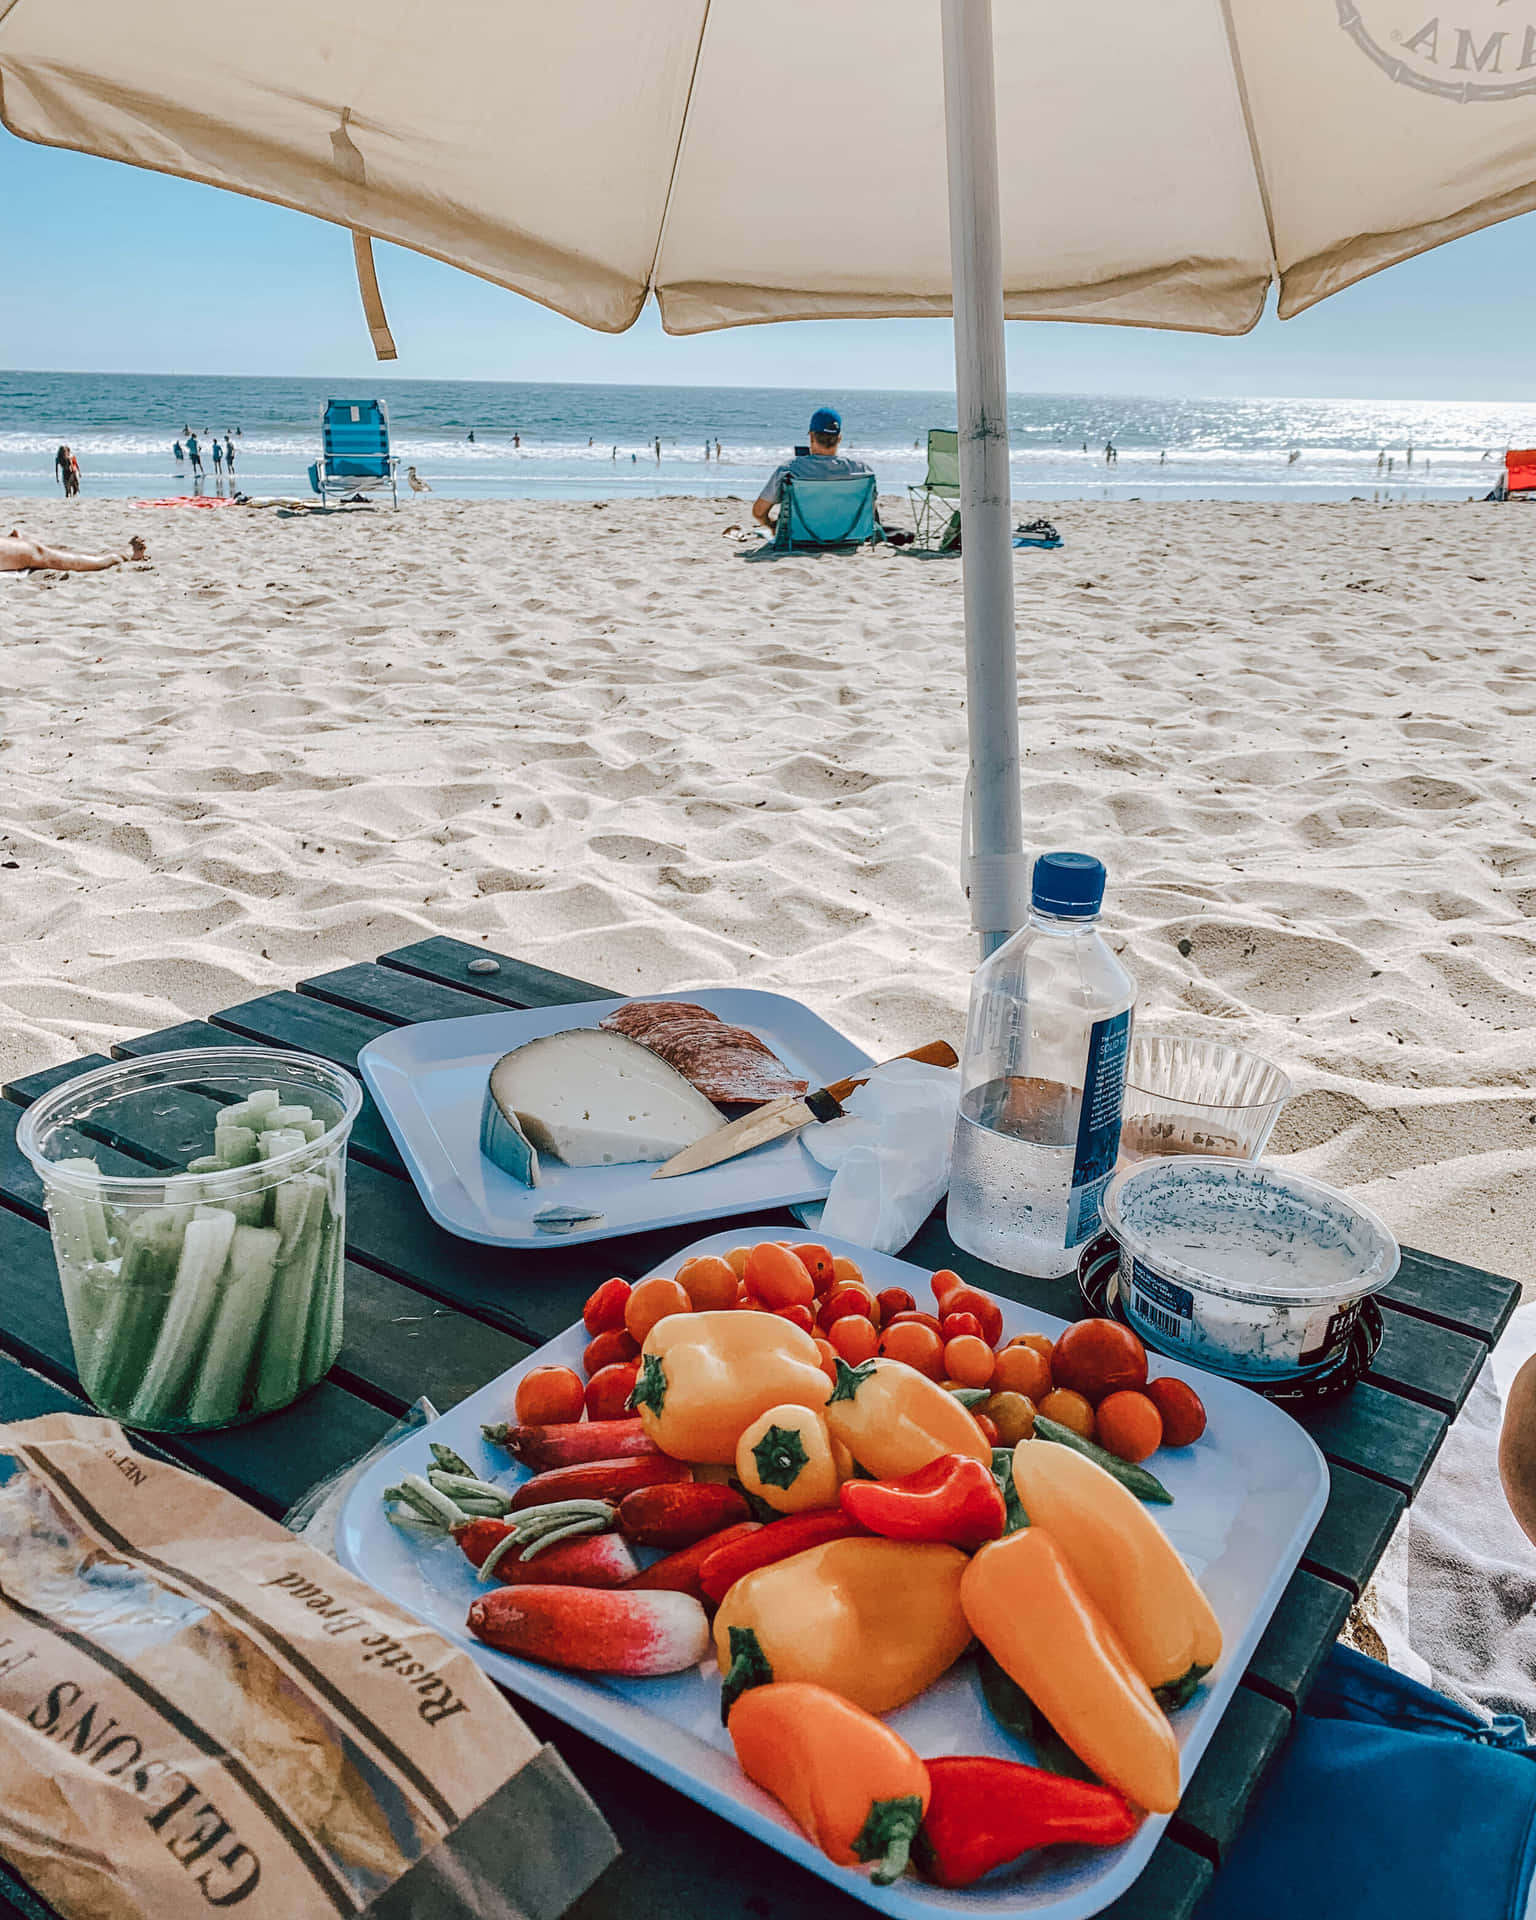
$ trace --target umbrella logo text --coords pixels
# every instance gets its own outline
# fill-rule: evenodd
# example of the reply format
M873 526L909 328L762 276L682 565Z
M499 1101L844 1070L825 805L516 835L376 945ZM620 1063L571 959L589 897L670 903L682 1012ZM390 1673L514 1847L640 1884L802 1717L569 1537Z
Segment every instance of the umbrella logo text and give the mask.
M1531 0L1450 0L1450 4L1436 5L1434 0L1336 0L1340 26L1392 81L1458 103L1507 100L1536 91L1536 22L1511 16L1515 6L1528 15Z

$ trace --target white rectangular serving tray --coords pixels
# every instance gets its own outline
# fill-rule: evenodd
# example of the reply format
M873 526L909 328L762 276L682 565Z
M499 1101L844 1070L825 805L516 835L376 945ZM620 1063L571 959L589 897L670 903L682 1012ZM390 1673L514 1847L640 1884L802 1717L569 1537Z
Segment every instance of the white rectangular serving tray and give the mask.
M519 1248L568 1246L679 1224L825 1199L831 1179L793 1136L718 1166L664 1180L653 1180L654 1162L575 1169L545 1155L540 1186L528 1189L484 1157L478 1140L489 1071L499 1056L536 1037L598 1024L624 997L415 1024L379 1036L360 1050L359 1067L429 1214L449 1232L482 1243ZM705 988L649 998L686 999L762 1038L791 1072L815 1089L870 1065L870 1056L802 1004L785 996L751 989ZM571 1232L551 1232L534 1224L534 1213L559 1204L592 1209L600 1218Z
M713 1665L666 1679L628 1680L563 1672L498 1653L466 1635L466 1609L482 1588L457 1546L413 1540L385 1517L381 1495L404 1472L428 1470L431 1440L448 1444L485 1477L514 1484L527 1472L481 1438L481 1424L512 1419L516 1382L536 1365L579 1365L587 1335L580 1322L434 1423L406 1437L364 1472L345 1502L336 1540L341 1563L467 1650L490 1676L870 1906L906 1920L961 1914L980 1920L1016 1915L1083 1920L1105 1908L1137 1878L1162 1834L1167 1817L1151 1817L1118 1849L1049 1848L965 1891L944 1891L910 1876L883 1890L862 1873L833 1865L740 1770L719 1717L719 1676ZM1160 1451L1149 1463L1174 1496L1172 1507L1149 1509L1197 1576L1220 1620L1225 1647L1219 1664L1191 1704L1172 1717L1187 1786L1323 1511L1330 1490L1326 1462L1308 1435L1282 1410L1242 1386L1151 1354L1152 1373L1179 1376L1196 1387L1209 1413L1207 1432L1192 1448ZM971 1659L888 1720L924 1756L980 1753L1027 1760L1030 1753L999 1731L986 1709ZM822 1243L858 1262L875 1289L902 1285L924 1306L932 1298L926 1269L833 1240ZM1066 1323L1001 1299L1006 1337L1035 1329L1055 1337ZM727 1252L744 1237L728 1230L699 1241L655 1271L669 1273L695 1254Z

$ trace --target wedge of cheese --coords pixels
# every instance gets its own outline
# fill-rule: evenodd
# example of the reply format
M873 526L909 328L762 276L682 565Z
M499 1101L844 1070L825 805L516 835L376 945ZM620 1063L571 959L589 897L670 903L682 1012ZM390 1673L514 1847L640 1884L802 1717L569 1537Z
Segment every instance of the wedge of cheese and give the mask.
M508 1174L530 1187L540 1184L539 1156L544 1153L573 1166L604 1166L629 1162L664 1161L724 1123L718 1110L682 1076L646 1048L623 1035L596 1029L577 1028L535 1039L501 1057L490 1073L481 1128L481 1151Z

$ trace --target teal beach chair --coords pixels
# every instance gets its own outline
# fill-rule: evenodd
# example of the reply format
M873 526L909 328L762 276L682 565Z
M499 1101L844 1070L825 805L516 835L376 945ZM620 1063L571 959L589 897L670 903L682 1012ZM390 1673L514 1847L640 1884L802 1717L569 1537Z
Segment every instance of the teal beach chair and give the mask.
M923 483L908 488L919 547L930 550L939 549L958 509L960 494L958 454L958 434L957 430L931 429L928 434L928 467Z
M869 474L814 480L796 480L793 475L785 475L772 550L776 552L850 549L863 544L883 541L886 536L876 516L876 476Z
M383 400L347 401L332 399L323 406L321 416L322 454L308 469L311 487L327 505L332 495L343 496L387 486L398 509L397 473L399 461L391 452L387 408Z

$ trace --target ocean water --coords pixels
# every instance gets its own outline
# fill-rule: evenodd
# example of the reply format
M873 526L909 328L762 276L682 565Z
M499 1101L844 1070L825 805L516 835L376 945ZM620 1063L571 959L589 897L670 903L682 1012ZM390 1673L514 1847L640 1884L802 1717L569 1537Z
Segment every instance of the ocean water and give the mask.
M926 429L955 423L954 397L947 393L421 381L102 375L0 371L0 495L32 496L54 492L53 455L61 441L72 445L87 494L157 497L189 490L172 457L173 441L190 426L201 438L236 430L237 483L247 493L307 493L306 467L318 450L318 414L326 397L381 394L387 399L396 451L440 494L462 497L615 498L630 494L755 495L764 477L804 436L810 411L829 400L843 411L846 449L871 461L886 492L922 479ZM1168 398L1024 393L1009 396L1013 494L1025 499L1463 499L1491 487L1505 446L1536 444L1536 407L1528 403ZM1105 442L1114 442L1119 460L1106 463Z

